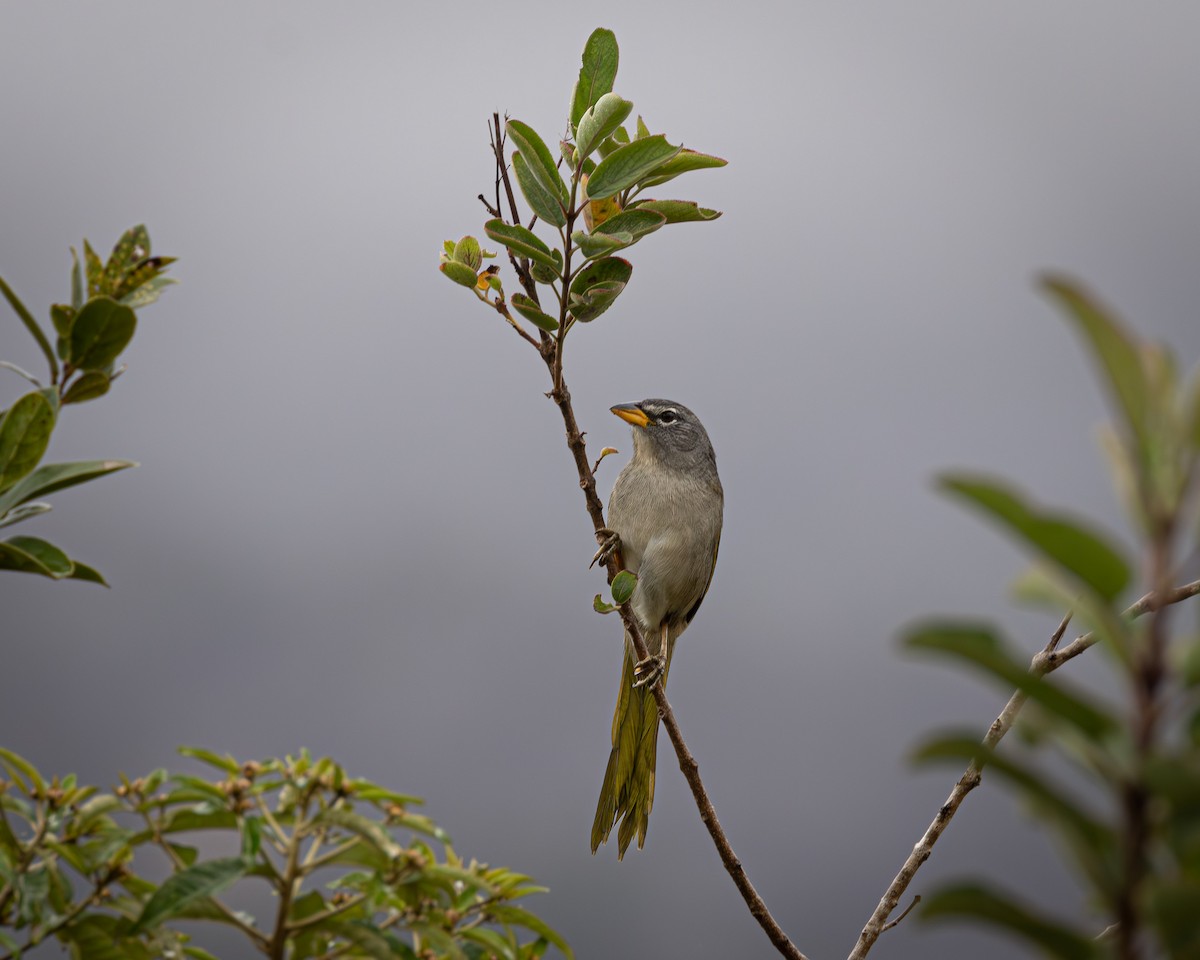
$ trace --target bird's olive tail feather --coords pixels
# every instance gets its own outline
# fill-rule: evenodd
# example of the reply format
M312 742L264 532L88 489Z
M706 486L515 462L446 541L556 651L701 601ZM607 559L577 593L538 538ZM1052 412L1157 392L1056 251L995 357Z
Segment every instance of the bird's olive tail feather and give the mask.
M612 729L612 747L601 790L591 835L591 849L594 854L601 843L606 842L614 825L618 824L618 860L623 856L636 832L640 849L644 844L649 816L654 800L656 747L659 719L656 701L650 688L634 688L634 663L628 651L624 658L621 683ZM660 682L666 683L666 669Z

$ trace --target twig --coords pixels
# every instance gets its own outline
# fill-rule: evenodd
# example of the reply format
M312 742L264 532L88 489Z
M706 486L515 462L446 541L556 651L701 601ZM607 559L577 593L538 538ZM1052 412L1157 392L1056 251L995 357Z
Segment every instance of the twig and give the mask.
M501 212L487 200L481 192L478 196L478 198L483 204L490 215L495 218L501 217Z
M907 908L898 916L886 924L881 932L885 932L892 929L904 920L914 908L920 903L922 899L920 895L915 895Z
M902 866L865 926L847 960L862 960L888 926L887 920L920 867L931 855L933 847L944 831L968 793L981 783L982 767L971 762ZM1033 657L1029 673L1037 678L1048 674L1094 645L1100 639L1092 632L1082 635L1060 650L1055 649L1069 622L1069 614L1062 622L1046 646ZM1156 605L1153 592L1146 594L1124 611L1124 616L1130 620L1138 618L1155 607L1172 605L1200 594L1200 579L1168 591L1162 604ZM1015 691L982 740L987 748L994 748L1012 727L1027 698L1023 691Z
M594 477L597 472L600 465L605 457L619 452L615 448L609 447L604 447L602 450L600 455L592 466L590 473Z

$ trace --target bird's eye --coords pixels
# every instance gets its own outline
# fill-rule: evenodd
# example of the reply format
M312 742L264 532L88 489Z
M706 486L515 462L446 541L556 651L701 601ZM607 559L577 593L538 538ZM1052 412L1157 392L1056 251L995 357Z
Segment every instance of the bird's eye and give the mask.
M665 424L670 424L675 422L679 419L677 413L673 410L668 409L659 415L658 422Z

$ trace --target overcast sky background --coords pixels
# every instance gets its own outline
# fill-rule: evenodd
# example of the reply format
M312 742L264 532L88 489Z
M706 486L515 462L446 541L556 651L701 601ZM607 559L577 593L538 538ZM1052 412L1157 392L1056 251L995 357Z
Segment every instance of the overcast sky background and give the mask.
M727 497L721 556L704 610L678 648L669 694L734 848L782 925L813 960L842 957L959 772L912 770L906 755L930 729L960 723L983 732L1007 694L899 653L898 629L925 612L979 614L1000 620L1025 651L1043 644L1053 619L1015 611L1005 591L1025 562L1014 546L931 489L931 476L951 465L1002 471L1049 503L1068 503L1123 531L1093 434L1104 404L1072 333L1032 284L1044 267L1083 277L1142 331L1175 344L1186 370L1200 357L1199 10L1194 4L930 3L606 4L8 3L0 7L0 271L39 317L68 296L69 247L85 236L106 252L124 228L142 221L182 282L142 315L125 376L104 401L66 411L49 458L129 457L140 469L54 496L55 513L25 526L104 571L113 588L3 577L0 741L50 770L104 783L176 761L181 743L261 758L309 746L362 775L423 796L462 854L529 872L553 890L529 905L563 932L581 957L773 957L719 864L665 739L647 848L618 864L610 847L591 857L587 838L606 757L621 654L619 624L593 614L592 535L541 362L501 321L436 272L441 241L481 229L493 177L485 121L504 110L553 139L562 129L583 43L595 25L615 29L622 49L617 87L656 132L731 161L660 189L726 211L716 223L670 227L633 248L634 281L611 313L573 335L566 376L593 456L606 444L622 450L599 471L604 496L631 447L627 427L606 411L614 403L664 395L692 406L712 436ZM1081 897L1044 837L992 783L965 804L911 892L965 872L984 873L1055 909L1076 912ZM1012 956L1014 945L985 933L904 922L875 949L878 957ZM1 356L40 370L36 349L12 316L0 322ZM0 370L0 404L17 396L23 382ZM1068 668L1079 678L1101 675L1093 657Z

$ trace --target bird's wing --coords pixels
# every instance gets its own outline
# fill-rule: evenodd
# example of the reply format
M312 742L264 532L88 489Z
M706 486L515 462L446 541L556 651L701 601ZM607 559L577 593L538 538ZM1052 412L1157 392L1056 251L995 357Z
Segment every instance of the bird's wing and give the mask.
M715 544L713 550L712 564L710 568L709 576L704 588L699 597L686 615L685 621L688 625L692 620L699 609L707 592L714 573L720 542L720 531L718 530Z

